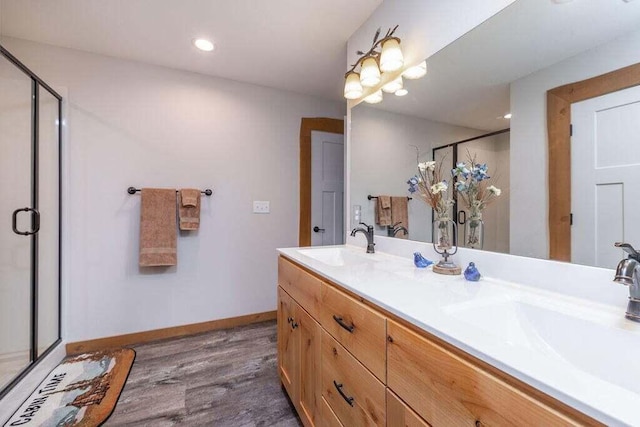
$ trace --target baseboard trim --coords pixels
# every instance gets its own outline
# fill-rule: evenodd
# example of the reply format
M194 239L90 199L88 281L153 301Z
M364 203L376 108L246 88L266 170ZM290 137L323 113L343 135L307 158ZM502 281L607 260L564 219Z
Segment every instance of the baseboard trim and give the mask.
M171 338L186 336L211 331L239 326L276 319L277 311L264 312L236 317L166 328L122 335L69 343L66 346L66 353L70 355L94 351L117 348L156 341Z

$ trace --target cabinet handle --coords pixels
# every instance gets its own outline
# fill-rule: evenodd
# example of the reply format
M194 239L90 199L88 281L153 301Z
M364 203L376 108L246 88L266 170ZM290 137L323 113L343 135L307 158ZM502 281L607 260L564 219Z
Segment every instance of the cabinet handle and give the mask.
M343 384L339 384L334 380L333 382L335 387L340 394L343 398L349 405L353 407L354 405L354 397L348 397L342 390Z
M350 333L353 333L355 326L353 325L347 325L344 321L342 317L339 317L335 315L333 315L333 318L339 325Z
M292 317L288 317L287 320L288 323L292 323L294 319Z
M292 321L291 327L292 325L292 329L296 329L299 325L298 323L294 321L293 323Z

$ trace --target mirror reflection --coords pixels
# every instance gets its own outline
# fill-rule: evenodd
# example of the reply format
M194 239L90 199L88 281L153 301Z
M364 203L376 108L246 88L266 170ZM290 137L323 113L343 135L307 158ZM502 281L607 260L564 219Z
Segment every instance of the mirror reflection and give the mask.
M408 191L410 178L417 175L419 162L436 161L446 172L444 178L452 191L457 182L450 173L459 163L485 165L491 180L481 183L485 189L491 185L501 191L482 210L482 244L469 242L471 210L461 199L449 210L459 229L458 245L526 256L549 258L549 206L559 200L549 200L549 156L548 141L547 92L560 86L593 78L640 62L640 2L597 0L563 3L535 0L518 0L500 13L426 60L428 72L424 79L404 81L408 94L402 97L385 94L382 104L360 104L351 109L350 206L360 208L360 219L375 224L375 234L431 242L433 214L430 206ZM640 91L633 87L571 105L572 119L581 121L571 138L571 158L581 163L571 165L571 184L565 197L571 198L572 227L571 250L571 262L614 268L622 253L612 243L624 240L640 245L640 226L631 223L631 185L624 185L624 180L640 162L628 153L636 151L629 146L637 138Z

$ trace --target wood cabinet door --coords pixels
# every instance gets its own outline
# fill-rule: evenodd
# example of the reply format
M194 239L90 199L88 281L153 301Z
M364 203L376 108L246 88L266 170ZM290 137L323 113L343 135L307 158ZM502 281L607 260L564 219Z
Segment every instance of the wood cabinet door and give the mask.
M305 426L315 426L319 425L319 419L321 411L321 382L322 378L321 361L321 327L303 308L296 304L296 313L295 320L298 325L293 333L299 334L299 367L300 371L299 384L299 404L301 411L300 415Z
M299 357L299 338L300 334L296 332L296 312L295 308L296 304L290 296L280 287L278 287L278 310L277 317L278 339L278 367L280 378L292 401L297 403L299 395L299 378L300 374Z
M577 423L489 373L454 354L428 339L392 321L388 321L389 336L387 349L388 365L388 386L428 423L434 426L560 426L579 425Z

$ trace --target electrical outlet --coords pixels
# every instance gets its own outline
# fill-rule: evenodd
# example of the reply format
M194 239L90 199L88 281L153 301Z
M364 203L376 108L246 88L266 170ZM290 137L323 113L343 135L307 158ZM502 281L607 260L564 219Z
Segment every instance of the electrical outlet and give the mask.
M260 214L269 214L270 212L270 202L268 201L253 201L253 213Z

